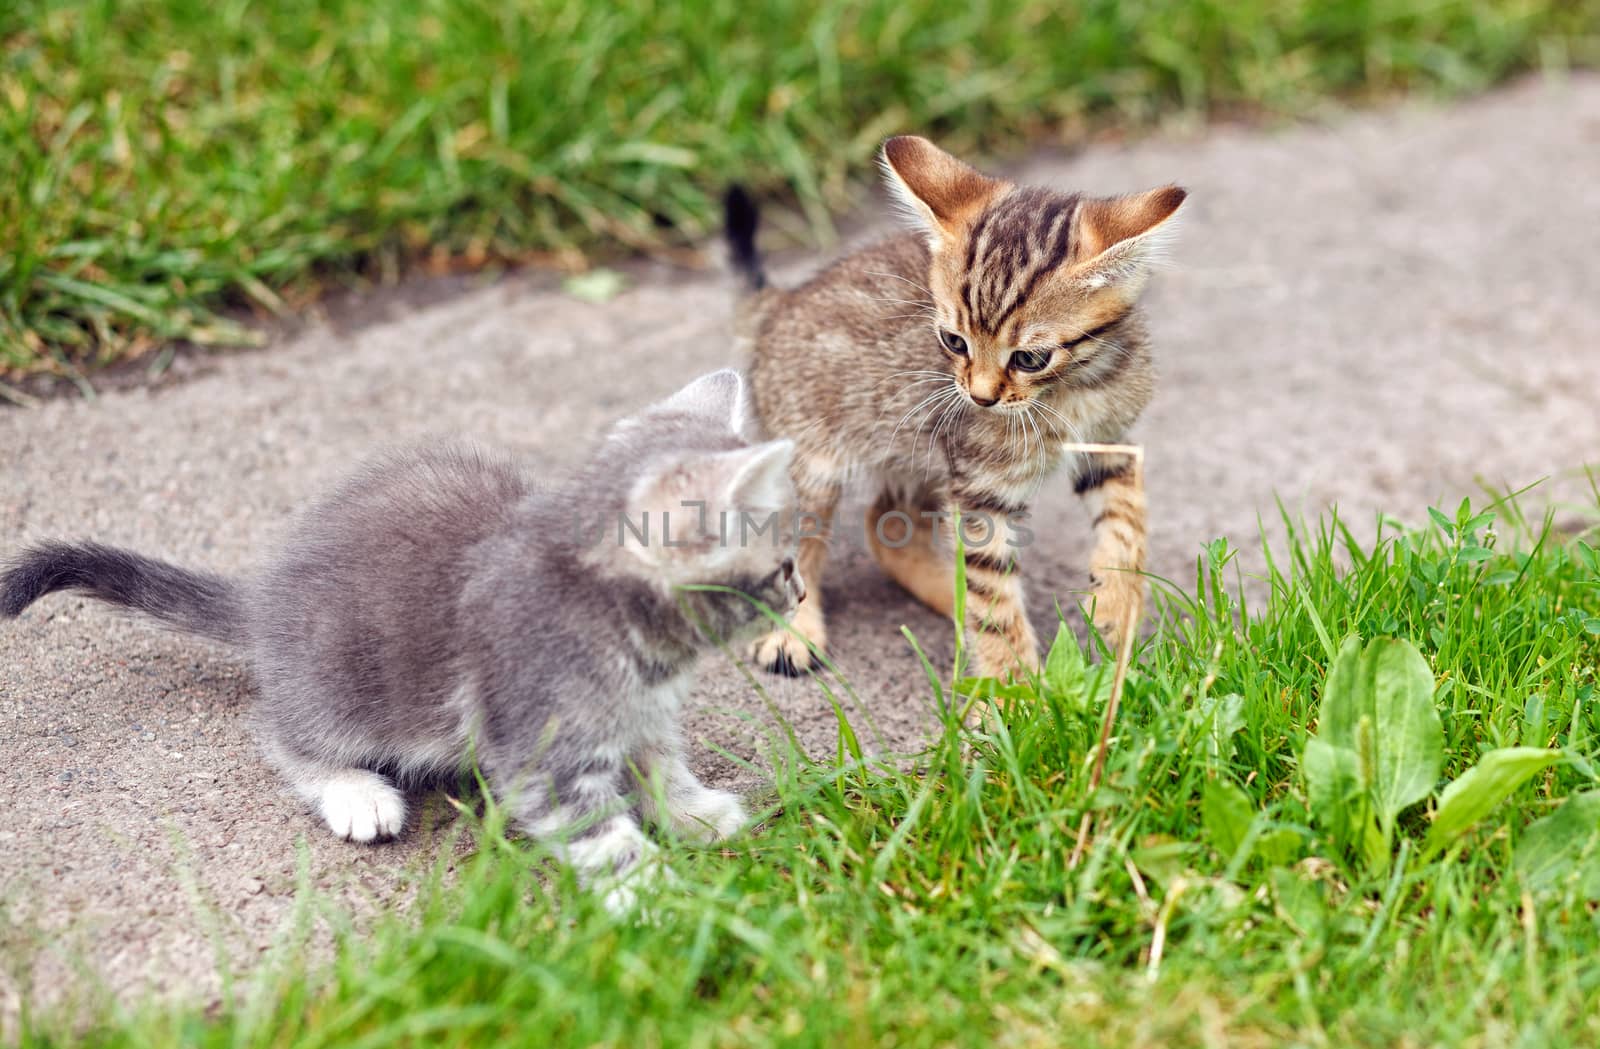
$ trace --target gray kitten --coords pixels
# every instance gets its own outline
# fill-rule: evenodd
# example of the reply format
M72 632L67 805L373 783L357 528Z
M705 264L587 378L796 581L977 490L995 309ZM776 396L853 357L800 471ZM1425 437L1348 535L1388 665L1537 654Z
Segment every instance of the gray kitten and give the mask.
M612 427L589 463L562 486L536 488L511 463L467 447L394 452L369 464L303 517L281 553L253 581L232 581L93 543L45 543L24 552L0 578L0 615L15 616L50 591L71 590L146 613L172 626L245 648L259 688L254 714L266 756L339 836L361 842L396 835L406 819L401 786L461 769L471 746L489 786L521 827L574 866L585 883L609 879L608 906L624 910L634 898L627 878L653 850L634 814L703 841L730 836L747 820L736 796L704 786L684 763L677 718L699 653L763 620L751 597L787 616L804 595L786 536L727 528L727 521L765 521L792 508L790 441L752 443L748 398L738 374L724 369ZM719 584L739 593L684 588Z

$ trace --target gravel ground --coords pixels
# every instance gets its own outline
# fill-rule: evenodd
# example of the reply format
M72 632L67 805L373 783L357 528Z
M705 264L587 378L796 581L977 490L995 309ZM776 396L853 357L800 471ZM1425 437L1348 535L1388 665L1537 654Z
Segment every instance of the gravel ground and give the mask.
M1600 306L1596 306L1596 230L1600 228L1600 77L1525 83L1454 108L1415 106L1278 131L1217 129L1027 162L1017 176L1106 193L1177 180L1192 190L1182 244L1149 298L1164 384L1136 436L1147 445L1155 572L1188 581L1201 543L1222 534L1248 549L1276 502L1314 515L1333 505L1368 529L1379 509L1416 522L1427 505L1556 476L1531 498L1569 516L1584 464L1600 461ZM718 277L645 273L628 292L602 306L575 301L535 275L384 312L359 328L317 323L266 351L208 360L183 382L0 412L0 557L41 536L86 535L221 571L245 571L281 534L291 512L380 443L459 431L545 464L571 463L606 421L730 360L726 292ZM397 843L365 848L334 841L260 761L244 723L251 685L229 652L60 596L0 629L0 765L12 815L0 828L0 1026L27 997L44 1004L86 994L216 996L223 968L246 971L293 910L302 847L314 887L363 909L403 899L404 873L438 850L434 820ZM877 575L863 549L846 549L829 575L835 657L866 702L887 747L912 747L929 724L916 666L897 630L909 625L940 660L949 657L950 629ZM1039 624L1082 583L1088 521L1063 484L1039 503L1040 539L1027 570ZM750 755L764 705L728 661L706 664L689 735ZM773 700L807 744L823 754L834 747L833 717L811 684L767 682ZM761 775L696 747L708 779L752 789ZM822 260L806 257L779 268L795 277ZM873 218L851 236L874 236L888 219Z

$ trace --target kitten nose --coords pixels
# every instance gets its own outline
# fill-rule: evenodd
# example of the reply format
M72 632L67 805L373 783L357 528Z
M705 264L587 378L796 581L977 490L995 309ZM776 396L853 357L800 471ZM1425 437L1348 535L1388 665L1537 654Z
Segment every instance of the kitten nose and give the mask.
M998 396L985 398L969 391L969 395L976 405L986 408L995 405L998 401Z

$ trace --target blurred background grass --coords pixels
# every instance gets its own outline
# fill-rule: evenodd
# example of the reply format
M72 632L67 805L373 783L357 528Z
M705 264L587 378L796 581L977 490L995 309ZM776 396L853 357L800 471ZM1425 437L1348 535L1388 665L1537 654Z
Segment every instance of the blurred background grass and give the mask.
M1302 112L1331 96L1356 99L1406 90L1455 93L1481 88L1522 69L1600 62L1600 0L1369 0L1334 4L1265 0L973 0L806 0L601 3L531 0L9 0L0 18L0 374L67 371L140 355L170 339L223 344L250 341L236 308L292 313L335 280L541 260L577 268L596 252L673 250L713 227L719 190L734 178L792 196L820 234L890 132L922 130L958 150L991 152L1080 139L1096 127L1145 125L1171 112Z

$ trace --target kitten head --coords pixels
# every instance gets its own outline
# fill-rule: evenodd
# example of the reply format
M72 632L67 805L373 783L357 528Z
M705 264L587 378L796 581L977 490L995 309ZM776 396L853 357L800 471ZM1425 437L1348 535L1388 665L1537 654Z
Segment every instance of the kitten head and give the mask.
M1176 185L1114 198L1090 198L991 179L921 138L904 136L888 139L881 158L890 190L925 234L931 251L930 282L936 317L929 351L941 355L974 405L997 410L1020 410L1030 399L1062 385L1081 387L1101 384L1117 372L1127 352L1117 337L1175 229L1173 219L1188 194Z
M737 372L725 369L699 378L671 396L618 423L608 435L590 475L610 490L608 533L595 551L615 568L667 590L687 584L727 585L765 599L780 612L804 591L792 564L794 540L790 523L796 499L789 471L794 448L791 440L763 441L755 436L756 425L746 386Z

